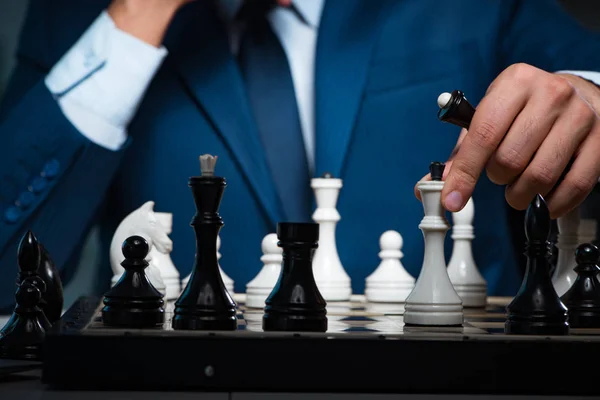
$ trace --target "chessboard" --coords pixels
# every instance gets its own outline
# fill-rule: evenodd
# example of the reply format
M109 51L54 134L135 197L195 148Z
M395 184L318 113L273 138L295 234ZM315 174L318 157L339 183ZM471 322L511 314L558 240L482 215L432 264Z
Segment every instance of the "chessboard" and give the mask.
M173 303L166 306L167 317L163 328L147 329L127 329L107 327L102 323L101 298L81 297L47 333L44 349L43 382L59 389L251 391L354 393L470 393L567 395L600 394L594 379L595 368L586 369L583 364L600 357L600 330L572 329L568 336L528 336L504 334L505 307L512 299L490 297L484 309L465 309L463 326L447 327L405 326L403 322L403 304L367 303L363 296L353 296L350 302L332 302L327 305L328 332L262 332L262 310L246 308L243 295L236 295L238 326L236 331L191 331L173 330L170 325Z

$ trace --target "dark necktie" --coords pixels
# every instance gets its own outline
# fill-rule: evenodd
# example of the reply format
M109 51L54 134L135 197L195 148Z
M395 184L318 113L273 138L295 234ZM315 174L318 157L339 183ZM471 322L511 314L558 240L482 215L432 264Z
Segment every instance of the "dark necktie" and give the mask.
M311 221L312 191L310 187L309 170L299 117L292 77L285 52L265 16L275 7L275 1L259 0L246 0L236 18L244 24L239 51L238 60L253 113L269 167L288 221L303 222Z

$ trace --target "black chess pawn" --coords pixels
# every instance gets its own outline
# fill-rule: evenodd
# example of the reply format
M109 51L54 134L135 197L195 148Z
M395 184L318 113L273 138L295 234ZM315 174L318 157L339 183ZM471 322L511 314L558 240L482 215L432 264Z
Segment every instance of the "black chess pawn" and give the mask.
M42 298L42 294L34 278L25 278L18 287L15 295L16 299L16 306L12 315L7 323L0 331L0 358L39 360L42 358L42 349L46 331L51 327L50 323L42 310L39 306Z
M597 247L590 243L584 243L579 246L576 251L576 260L577 266L574 268L578 275L572 286L561 298L562 301L569 310L569 324L571 328L600 328L600 284L596 277L600 271L598 264L600 256L600 251Z
M121 264L125 271L119 280L104 296L104 306L102 310L102 320L105 325L110 326L137 328L163 326L165 317L163 296L150 282L144 271L149 264L145 259L149 251L149 244L142 236L132 236L123 241L122 250L125 259Z
M176 302L172 322L173 329L182 330L237 330L236 305L224 284L218 267L216 244L218 235L223 223L218 211L227 181L222 177L214 176L216 157L208 155L201 156L202 176L190 178L188 184L191 189L195 204L196 212L191 222L196 236L196 256L189 282Z
M551 221L548 208L542 196L538 194L530 204L525 215L525 232L527 241L525 254L527 258L525 277L517 295L507 307L507 319L505 323L505 332L509 334L559 335L568 334L569 324L568 325L567 307L562 303L553 286L549 273L549 238Z
M470 124L475 112L475 109L469 102L462 91L458 90L454 90L454 92L441 94L438 99L438 105L440 108L437 115L439 120L467 129L469 129Z
M283 250L283 260L281 274L272 292L266 300L263 319L263 331L302 331L323 332L327 330L328 322L326 314L326 303L317 286L314 277L312 267L312 259L315 250L318 246L319 232L319 225L315 223L279 223L277 229L279 245Z

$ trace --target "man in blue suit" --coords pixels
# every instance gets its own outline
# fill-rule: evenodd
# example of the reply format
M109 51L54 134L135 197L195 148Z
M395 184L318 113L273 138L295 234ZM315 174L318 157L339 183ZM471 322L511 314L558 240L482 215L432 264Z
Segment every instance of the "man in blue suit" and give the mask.
M337 206L342 217L337 230L338 250L356 292L362 292L364 279L377 265L378 239L383 230L396 229L404 235L404 265L415 277L419 272L424 246L418 226L423 210L412 189L433 160L446 160L454 148L442 200L447 210L459 210L472 194L476 205L474 256L494 295L514 295L520 280L508 219L509 206L523 210L536 192L546 196L554 218L580 204L600 177L600 92L595 71L600 71L600 40L565 14L556 2L544 0L457 0L450 2L425 0L280 0L263 8L261 2L162 0L32 0L20 42L17 66L0 109L0 308L7 309L13 302L17 242L25 230L32 229L49 250L68 281L90 227L99 223L107 242L122 217L148 200L155 200L157 211L174 212L173 259L183 277L191 270L195 242L189 223L194 209L186 178L199 174L198 154L218 154L217 173L229 180L220 211L226 224L221 233L224 270L235 279L237 292L260 270L260 241L283 220L309 220L313 205L307 179L329 172L345 181ZM440 92L461 88L478 107L468 135L436 120L436 99ZM107 287L111 271L106 265L99 287ZM555 184L572 158L572 167L560 185Z

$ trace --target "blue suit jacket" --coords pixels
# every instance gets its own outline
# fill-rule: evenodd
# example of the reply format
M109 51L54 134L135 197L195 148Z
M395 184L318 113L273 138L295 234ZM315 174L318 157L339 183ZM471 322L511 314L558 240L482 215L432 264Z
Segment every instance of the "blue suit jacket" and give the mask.
M17 242L26 229L32 229L52 254L67 281L78 258L85 235L93 224L100 223L108 240L122 217L148 200L156 201L156 211L174 212L173 259L183 277L190 272L194 257L194 235L188 224L195 210L186 179L199 173L198 154L207 153L219 155L218 172L229 180L220 211L226 224L222 231L222 268L235 280L238 293L260 268L260 241L285 217L266 164L236 65L229 52L225 31L205 1L193 3L179 12L164 41L170 53L152 84L130 128L130 140L122 151L110 152L90 143L67 121L42 82L45 75L107 5L108 0L33 0L21 37L17 67L0 110L0 309L12 305L15 286ZM404 236L404 266L416 277L421 267L424 243L418 225L423 215L422 206L413 196L413 184L426 173L431 160L446 160L456 141L459 129L436 120L438 93L461 88L476 105L495 76L511 63L526 62L550 71L565 69L600 70L599 37L583 30L551 0L457 0L450 2L426 0L327 0L320 25L316 62L316 175L328 171L345 180L338 207L342 217L337 232L339 254L357 292L362 292L365 278L378 265L378 239L383 230L396 229ZM520 283L516 254L512 245L503 189L482 178L474 194L476 209L474 256L489 285L490 294L514 295ZM99 282L106 288L111 272L107 262Z

